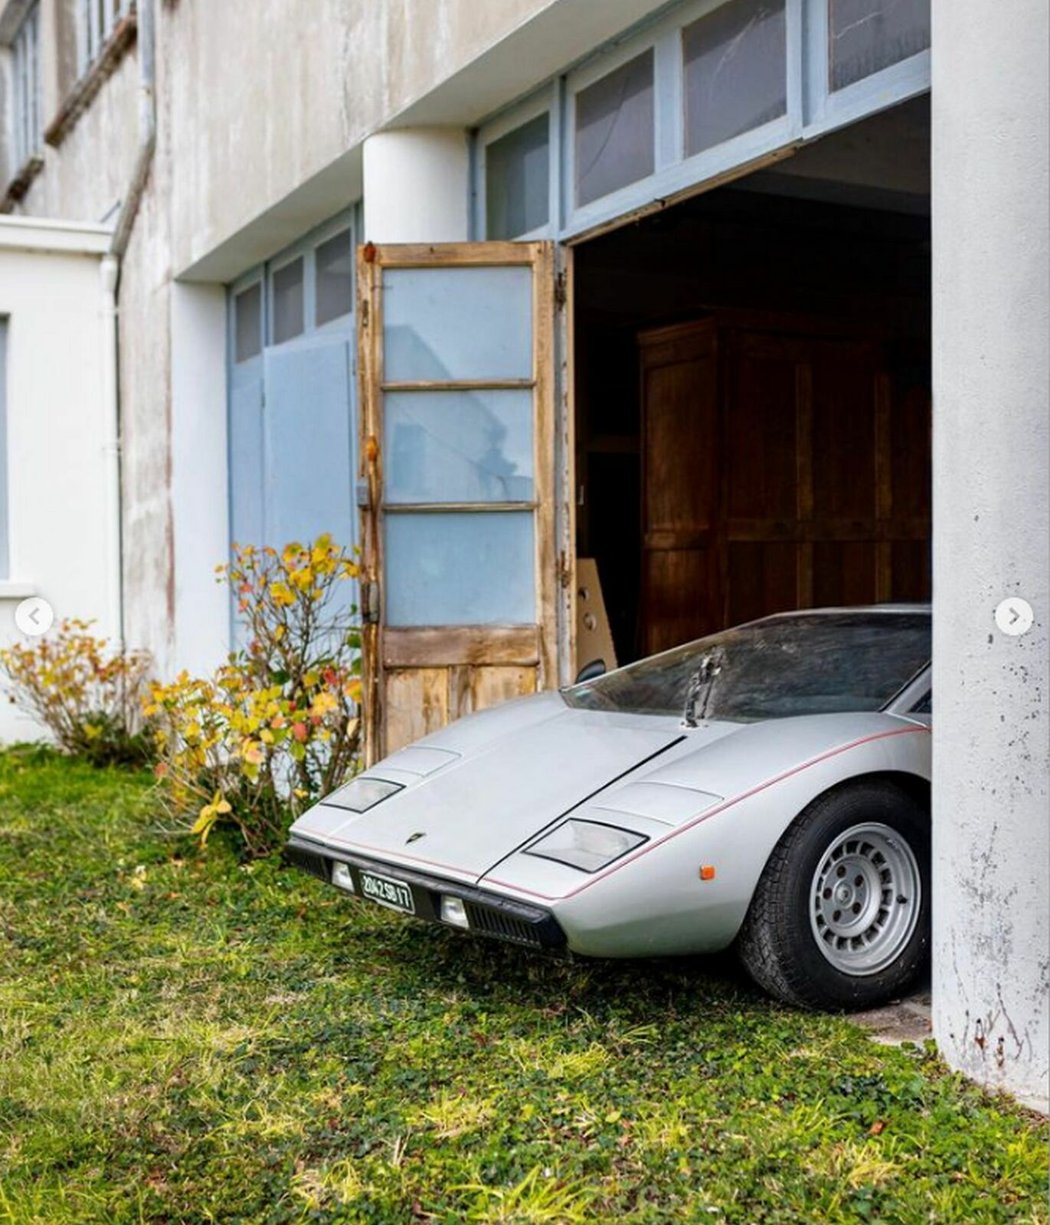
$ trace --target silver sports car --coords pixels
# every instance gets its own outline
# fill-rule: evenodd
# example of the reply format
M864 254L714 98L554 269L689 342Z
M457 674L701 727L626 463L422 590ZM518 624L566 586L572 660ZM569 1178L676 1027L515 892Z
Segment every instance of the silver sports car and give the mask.
M734 945L759 986L793 1005L864 1008L901 991L925 962L929 933L930 613L922 606L808 610L773 616L722 632L557 691L535 695L468 717L384 759L308 811L292 826L288 851L295 863L351 895L415 917L541 950L600 957L634 957L708 952Z

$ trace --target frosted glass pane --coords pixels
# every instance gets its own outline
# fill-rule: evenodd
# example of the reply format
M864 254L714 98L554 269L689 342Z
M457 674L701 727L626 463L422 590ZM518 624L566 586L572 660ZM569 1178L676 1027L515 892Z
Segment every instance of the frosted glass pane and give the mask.
M755 128L786 113L786 30L784 0L731 0L683 30L687 155L695 154Z
M303 260L299 258L275 271L272 278L274 319L273 326L273 343L282 343L302 333L304 326L304 311Z
M503 267L386 269L383 280L384 346L384 374L387 381L449 380L531 378L532 372L532 271L528 266Z
M486 238L491 239L511 239L546 225L549 218L549 117L546 113L488 145L485 152L486 176Z
M384 404L385 455L384 472L386 503L427 502L491 502L530 501L533 497L533 467L532 396L530 391L440 392L389 393Z
M349 230L345 230L317 246L315 254L315 321L318 326L350 313L353 305L352 290L352 250Z
M234 301L235 319L235 359L238 363L249 359L260 352L262 347L262 303L261 284L256 283L236 296Z
M586 204L651 174L654 164L653 55L647 51L578 93L576 97L576 199L578 204Z
M829 0L829 87L837 90L930 47L930 0Z
M534 532L532 511L512 512L446 513L388 513L385 519L386 623L391 626L502 624L534 624L536 620L534 585Z

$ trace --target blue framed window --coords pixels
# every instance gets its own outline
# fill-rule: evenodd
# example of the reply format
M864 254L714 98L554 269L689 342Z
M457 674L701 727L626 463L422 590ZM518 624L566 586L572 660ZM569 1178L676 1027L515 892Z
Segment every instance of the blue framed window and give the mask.
M481 124L475 135L473 232L477 238L574 238L625 215L696 190L874 113L930 90L930 0L694 0L676 6L557 77L528 98ZM549 206L541 207L545 187Z
M836 92L928 50L930 46L931 21L930 0L828 0L828 89Z
M355 218L352 212L338 216L235 282L228 290L229 397L228 406L230 532L232 543L281 546L293 540L305 541L327 530L342 545L352 546L357 538L354 493L356 437L353 370Z

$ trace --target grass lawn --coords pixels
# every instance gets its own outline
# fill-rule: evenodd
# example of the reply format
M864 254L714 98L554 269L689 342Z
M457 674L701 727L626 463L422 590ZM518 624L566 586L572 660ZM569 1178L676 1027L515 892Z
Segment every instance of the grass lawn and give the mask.
M203 859L152 829L148 779L76 766L39 751L0 754L0 1222L514 1221L947 1222L1047 1221L1047 1130L1039 1121L949 1075L929 1050L881 1048L845 1019L788 1012L757 996L726 962L565 965L407 920L338 896L319 882L273 863L244 866L221 844Z

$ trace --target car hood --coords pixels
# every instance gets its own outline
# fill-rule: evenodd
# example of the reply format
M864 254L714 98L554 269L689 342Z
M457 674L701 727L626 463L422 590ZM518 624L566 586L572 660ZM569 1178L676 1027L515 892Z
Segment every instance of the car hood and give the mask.
M569 709L555 693L524 700L468 718L395 754L366 771L366 776L402 783L403 789L360 815L335 807L339 793L304 814L292 829L295 833L366 855L421 868L430 867L460 879L475 881L543 828L608 785L662 755L684 737L677 719ZM707 730L712 740L731 731L734 725L711 725Z

